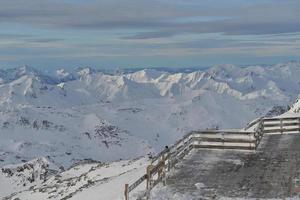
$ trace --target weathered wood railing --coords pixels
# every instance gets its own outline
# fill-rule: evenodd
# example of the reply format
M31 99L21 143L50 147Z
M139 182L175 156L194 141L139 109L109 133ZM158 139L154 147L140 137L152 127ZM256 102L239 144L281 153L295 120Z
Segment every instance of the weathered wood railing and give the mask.
M258 135L262 136L264 134L271 134L282 133L280 134L289 133L299 133L300 131L300 117L275 117L273 118L260 118L255 120L247 125L248 126L244 128L244 130L248 130L252 128L253 127L255 127L254 131L255 129L256 134L261 133Z
M228 131L212 130L210 131L193 132L193 136L194 140L193 148L206 148L227 149L252 150L256 148L256 142L257 138L255 136L255 132L237 131Z
M146 191L141 193L137 198L138 199L149 198L151 189L158 183L161 182L165 183L166 177L166 173L173 167L186 155L194 148L232 149L241 150L256 150L262 138L265 133L269 133L278 132L283 133L296 132L300 132L300 117L290 117L288 118L260 118L248 124L247 128L245 130L255 126L254 131L238 131L216 130L193 131L189 133L170 147L164 150L152 159L151 165L147 167L146 173L133 183L130 185L125 183L125 200L129 200L129 194L142 183L146 181Z
M190 145L192 141L191 132L179 140L173 145L170 147L165 149L156 156L152 158L151 165L147 166L146 174L142 175L140 178L130 185L125 183L125 189L124 193L125 197L125 200L129 200L129 193L146 180L146 191L139 195L136 199L141 199L150 196L150 191L156 184L165 179L166 171L168 171L187 154L190 150Z
M300 117L287 117L283 118L264 118L263 121L263 125L264 133L269 134L276 133L280 133L282 134L287 133L300 132Z
M244 129L244 130L248 130L258 124L264 119L261 117L262 118L258 118L247 124L245 128Z
M140 196L136 199L141 199L149 197L150 190L158 183L162 181L164 182L166 177L166 173L172 168L186 155L194 148L218 148L222 147L227 149L231 149L252 150L256 148L257 142L256 144L255 132L249 132L213 130L206 130L204 131L195 131L191 132L175 143L175 144L159 153L158 155L153 158L151 164L147 168L146 173L133 183L125 185L125 200L129 200L129 193L131 192L142 183L146 180L146 191L140 194ZM204 142L213 142L215 145L208 145Z

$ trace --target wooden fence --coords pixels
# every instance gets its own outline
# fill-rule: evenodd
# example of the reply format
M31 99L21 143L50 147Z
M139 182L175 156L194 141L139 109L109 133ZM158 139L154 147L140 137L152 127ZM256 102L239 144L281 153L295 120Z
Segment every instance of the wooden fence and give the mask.
M146 182L146 190L137 197L138 200L147 199L149 198L151 189L160 182L165 184L167 172L172 168L186 155L194 148L224 149L247 150L253 150L257 149L264 134L277 132L281 133L300 132L300 117L290 117L288 118L260 118L248 124L248 128L255 126L254 131L237 131L215 130L192 131L179 140L172 146L164 150L152 159L151 165L147 167L146 173L133 183L131 184L125 184L125 192L124 190L125 200L129 200L129 194L142 183Z
M282 134L287 133L296 133L300 132L300 118L298 117L288 117L284 118L267 118L263 119L263 125L264 133L269 134L274 134L278 133Z
M257 143L255 132L250 132L226 131L216 130L210 131L209 129L205 131L197 131L191 132L178 141L173 145L167 149L164 150L154 157L151 164L147 168L146 173L133 183L129 185L130 184L125 184L125 200L129 200L129 194L142 183L146 181L146 191L141 194L137 199L148 198L150 194L150 190L161 181L165 184L166 173L172 168L186 155L194 148L218 148L231 149L252 150L256 148Z

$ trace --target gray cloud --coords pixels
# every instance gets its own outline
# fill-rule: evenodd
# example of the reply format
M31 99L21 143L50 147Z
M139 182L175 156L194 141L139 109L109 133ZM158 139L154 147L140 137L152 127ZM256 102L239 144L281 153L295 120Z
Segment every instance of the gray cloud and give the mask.
M28 24L33 26L60 29L104 30L117 29L127 29L138 32L135 34L126 36L122 39L141 39L170 37L178 34L191 33L199 34L204 33L222 33L230 35L261 34L275 34L300 32L300 2L292 0L280 1L275 0L263 1L254 0L252 4L247 3L243 0L232 0L226 1L226 3L214 0L210 1L205 0L201 1L188 0L184 1L152 0L154 1L142 0L97 0L78 4L55 0L12 0L0 2L0 22ZM201 16L212 20L202 21ZM197 20L189 21L190 18L194 18Z
M152 27L163 20L170 19L177 17L192 16L197 16L196 12L191 13L188 8L179 8L170 4L166 6L155 0L151 1L141 0L109 0L98 0L93 3L77 4L64 3L63 1L51 0L15 0L11 1L5 1L0 3L0 22L19 22L42 26L46 26L64 28L85 28L104 29L108 28L139 27Z
M40 43L49 43L56 42L60 42L64 41L64 39L54 38L41 38L39 39L28 39L24 40L27 42Z
M140 39L161 38L170 37L174 35L176 35L176 33L172 32L158 31L156 32L144 32L129 36L121 37L123 39Z
M117 62L122 64L122 60L127 59L127 63L131 64L138 58L142 60L142 57L161 57L157 59L149 59L149 64L154 60L163 63L171 62L180 57L185 58L185 62L200 62L210 56L213 63L212 57L217 56L223 59L225 54L231 54L234 61L239 56L267 56L272 54L277 55L296 55L299 51L294 51L298 43L293 41L299 40L300 24L300 1L288 0L283 1L275 0L228 0L224 1L216 0L92 0L75 0L82 3L75 3L71 0L12 0L0 2L0 25L7 26L8 30L0 31L0 38L2 42L0 49L1 57L18 59L25 58L34 64L36 60L50 62L54 59L69 58L68 62L82 59L86 62L92 60L102 63L100 58L109 58L109 63ZM9 24L13 27L10 35ZM157 39L152 41L146 39ZM193 59L189 60L193 55Z
M27 34L18 34L4 33L0 33L0 38L5 39L14 39L19 38L17 39L21 38L20 39L31 37L31 35Z

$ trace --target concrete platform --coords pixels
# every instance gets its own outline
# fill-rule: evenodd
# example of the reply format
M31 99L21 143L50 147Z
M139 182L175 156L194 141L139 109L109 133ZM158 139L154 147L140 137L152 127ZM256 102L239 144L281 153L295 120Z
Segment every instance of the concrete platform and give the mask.
M283 199L289 197L300 198L300 134L290 134L288 135L266 135L263 139L258 151L254 153L243 151L219 150L193 150L181 163L177 165L175 169L167 179L167 185L161 189L169 192L173 194L165 197L161 199L173 199L175 193L182 197L187 196L187 199L217 199L226 197L229 199L239 198L246 199Z

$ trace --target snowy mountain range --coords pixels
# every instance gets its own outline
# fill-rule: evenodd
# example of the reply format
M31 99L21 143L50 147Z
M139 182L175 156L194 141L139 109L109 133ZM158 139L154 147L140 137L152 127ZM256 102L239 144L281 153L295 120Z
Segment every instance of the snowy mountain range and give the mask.
M242 68L232 65L215 66L205 70L197 70L190 72L178 72L174 73L152 69L147 69L126 73L109 74L89 68L83 68L70 71L63 69L51 72L43 72L27 66L13 69L0 70L0 166L2 170L0 177L0 184L11 184L15 190L0 193L0 197L8 196L15 192L33 190L38 186L42 190L42 184L50 185L47 172L64 173L65 169L74 170L74 164L86 161L90 163L97 162L94 167L100 171L104 168L100 163L134 158L157 152L191 130L210 128L242 128L250 121L261 116L274 116L285 112L289 109L292 114L300 111L300 100L293 104L300 93L300 62L290 62L268 66L251 66ZM148 161L144 161L137 166L143 165ZM126 161L120 161L116 166Z

